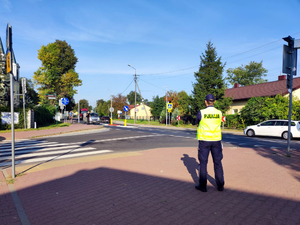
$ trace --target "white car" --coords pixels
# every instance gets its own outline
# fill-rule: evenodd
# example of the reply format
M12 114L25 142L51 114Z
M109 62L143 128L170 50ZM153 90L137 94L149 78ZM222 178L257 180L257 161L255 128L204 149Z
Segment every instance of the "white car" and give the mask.
M285 139L288 139L288 120L274 120L276 119L272 120L265 121L256 125L248 126L244 129L244 134L248 136L248 137L259 136L268 136L281 137ZM291 138L300 138L300 122L298 121L291 121Z

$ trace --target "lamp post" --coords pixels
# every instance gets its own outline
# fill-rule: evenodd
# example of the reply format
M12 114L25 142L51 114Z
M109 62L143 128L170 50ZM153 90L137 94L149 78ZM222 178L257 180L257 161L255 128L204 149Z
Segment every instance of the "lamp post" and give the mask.
M134 77L135 83L135 98L134 113L134 124L136 124L136 81L137 83L136 69L130 65L129 64L127 65L135 70L135 79Z

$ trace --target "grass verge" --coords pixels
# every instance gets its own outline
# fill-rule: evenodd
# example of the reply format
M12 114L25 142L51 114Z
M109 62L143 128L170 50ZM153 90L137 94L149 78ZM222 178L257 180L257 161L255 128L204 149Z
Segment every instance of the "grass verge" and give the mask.
M56 125L57 124L50 124L39 127L36 129L32 128L28 129L24 130L26 129L15 129L15 132L26 131L41 130L45 130L57 128L63 127L67 127L71 125L71 123L64 123L60 122ZM11 130L0 130L0 133L4 133L11 132Z

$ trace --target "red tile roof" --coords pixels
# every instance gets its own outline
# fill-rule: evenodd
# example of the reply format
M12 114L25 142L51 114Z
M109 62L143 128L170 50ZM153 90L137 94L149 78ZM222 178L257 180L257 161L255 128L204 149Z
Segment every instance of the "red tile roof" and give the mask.
M225 97L233 97L234 100L244 100L249 99L253 97L260 97L275 96L279 94L284 95L288 94L288 89L287 91L286 84L287 80L285 79L286 80L281 80L253 85L235 88L227 89L225 92ZM294 76L293 83L293 91L299 89L300 87L300 77L296 78Z
M134 105L128 105L129 109L129 111L134 108Z

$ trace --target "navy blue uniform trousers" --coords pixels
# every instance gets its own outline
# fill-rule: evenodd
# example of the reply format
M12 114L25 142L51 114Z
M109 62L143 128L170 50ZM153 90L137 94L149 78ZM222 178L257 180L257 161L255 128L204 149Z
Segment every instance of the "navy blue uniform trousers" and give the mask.
M198 153L198 158L200 163L199 180L199 185L202 189L207 187L207 167L209 152L211 152L213 160L214 165L215 179L218 188L220 188L224 186L224 181L223 168L221 160L223 159L222 146L221 141L205 141L199 140Z

